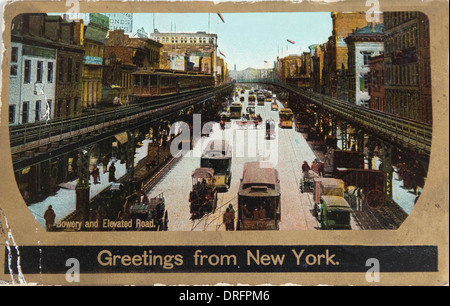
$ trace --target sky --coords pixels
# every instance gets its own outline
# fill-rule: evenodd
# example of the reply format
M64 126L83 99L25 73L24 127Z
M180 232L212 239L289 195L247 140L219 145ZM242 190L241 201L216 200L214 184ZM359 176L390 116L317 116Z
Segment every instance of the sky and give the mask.
M330 12L287 12L285 13L221 13L225 21L224 23L216 13L135 13L133 21L133 33L143 27L147 33L153 32L153 21L158 32L193 32L202 31L218 34L218 50L225 55L225 61L231 71L236 66L236 70L243 70L249 67L256 68L272 68L277 56L282 57L291 54L299 54L309 50L309 46L313 44L320 44L326 42L332 31L332 22ZM288 43L288 39L295 42L295 44Z

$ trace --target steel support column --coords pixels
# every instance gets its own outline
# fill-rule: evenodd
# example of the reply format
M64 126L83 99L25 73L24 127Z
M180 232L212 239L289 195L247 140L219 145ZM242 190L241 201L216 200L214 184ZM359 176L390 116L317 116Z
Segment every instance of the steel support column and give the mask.
M388 144L384 142L382 142L382 170L385 176L386 192L386 196L388 200L392 200L393 196L392 185L393 174L392 161L392 147Z
M89 167L90 161L90 150L86 148L79 151L78 155L77 166L77 178L78 178L76 186L76 210L81 216L83 221L87 221L89 217L89 195L90 191L89 182L90 171Z

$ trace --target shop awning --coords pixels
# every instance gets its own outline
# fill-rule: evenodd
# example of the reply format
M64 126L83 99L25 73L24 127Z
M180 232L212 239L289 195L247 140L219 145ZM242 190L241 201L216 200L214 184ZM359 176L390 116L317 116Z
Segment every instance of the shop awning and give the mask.
M114 136L121 144L125 144L128 140L128 137L126 132L122 132L122 133L117 134Z

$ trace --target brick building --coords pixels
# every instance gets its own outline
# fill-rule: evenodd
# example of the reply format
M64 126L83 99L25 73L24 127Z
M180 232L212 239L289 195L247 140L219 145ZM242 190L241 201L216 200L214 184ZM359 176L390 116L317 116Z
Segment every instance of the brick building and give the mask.
M47 16L45 20L47 27L53 29L53 39L59 42L57 49L57 58L56 75L55 79L56 83L55 100L55 117L58 118L72 116L81 113L82 109L82 101L81 78L84 49L82 45L82 33L83 21L75 21L69 22L58 16Z
M385 103L384 99L385 95L384 78L384 53L374 56L369 57L369 65L368 82L368 86L370 98L370 103L369 107L374 110L383 111L385 110Z
M430 60L430 41L429 22L427 16L420 12L384 12L385 28L385 51L384 55L385 83L385 111L414 120L431 124L432 120L431 73Z
M103 77L103 99L106 103L110 102L112 103L115 97L119 97L121 105L129 102L133 87L132 80L132 73L140 68L147 69L156 69L160 68L160 61L163 45L153 40L146 38L130 38L129 35L124 34L124 30L115 30L109 31L105 43Z
M311 63L311 77L310 84L311 82L311 87L315 92L322 93L323 91L323 84L322 75L324 59L324 45L322 44L310 45Z
M338 75L345 75L339 70L343 69L347 69L347 64L348 60L347 55L348 51L345 39L354 29L363 27L367 25L367 22L365 12L333 12L331 13L333 29L332 30L332 34L324 45L324 58L322 75L324 88L324 94L334 97L338 97Z

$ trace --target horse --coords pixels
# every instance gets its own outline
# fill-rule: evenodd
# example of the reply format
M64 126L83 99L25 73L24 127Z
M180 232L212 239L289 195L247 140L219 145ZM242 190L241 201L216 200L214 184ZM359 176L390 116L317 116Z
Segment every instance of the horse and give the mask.
M358 211L362 211L362 205L365 199L365 194L363 189L359 187L355 186L348 186L345 191L345 193L352 201L352 203L354 199L356 206L356 210Z

